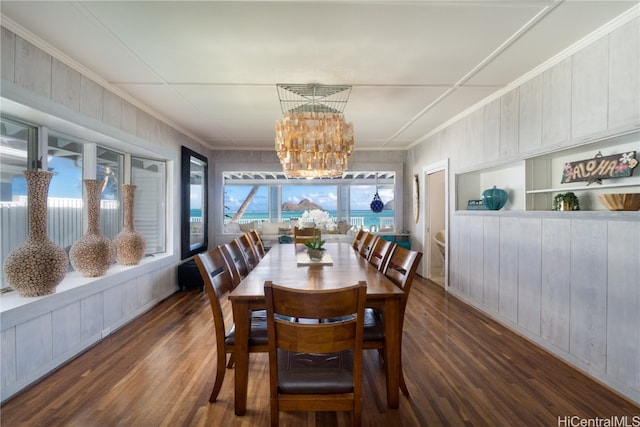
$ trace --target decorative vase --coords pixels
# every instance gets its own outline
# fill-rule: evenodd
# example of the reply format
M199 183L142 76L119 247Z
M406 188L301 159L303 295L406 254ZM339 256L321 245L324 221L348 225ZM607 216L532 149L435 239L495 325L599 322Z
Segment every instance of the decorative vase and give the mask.
M506 203L508 199L508 194L505 190L496 188L496 186L492 186L494 188L483 191L482 196L483 201L487 209L494 210L500 210Z
M135 194L136 186L129 184L122 185L123 193L124 215L124 227L122 231L115 236L114 241L116 248L116 259L119 264L124 265L137 265L144 256L146 247L146 242L142 234L136 231L134 225L134 216Z
M103 181L94 179L85 179L84 182L87 193L88 228L86 233L77 241L71 246L69 257L72 265L74 269L80 272L86 277L95 277L103 275L111 264L115 261L115 247L109 238L100 233L99 227L100 221L100 203Z
M4 272L7 283L23 297L41 296L53 293L57 285L65 276L69 262L65 251L47 238L47 206L48 188L54 172L30 170L24 172L27 184L28 200L28 238L22 245L16 248L7 256L4 266Z

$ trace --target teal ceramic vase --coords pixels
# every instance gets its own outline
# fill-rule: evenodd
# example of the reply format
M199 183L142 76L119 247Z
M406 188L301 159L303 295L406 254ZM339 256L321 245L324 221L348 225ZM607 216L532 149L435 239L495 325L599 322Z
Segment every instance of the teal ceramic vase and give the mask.
M482 196L483 201L487 209L494 210L500 210L506 203L508 199L508 194L505 190L497 188L494 185L493 188L483 191Z

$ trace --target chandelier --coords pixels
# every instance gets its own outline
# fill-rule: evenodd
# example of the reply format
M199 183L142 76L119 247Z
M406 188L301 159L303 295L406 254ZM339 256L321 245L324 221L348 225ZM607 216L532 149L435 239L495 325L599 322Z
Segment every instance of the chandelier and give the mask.
M275 142L276 150L285 174L291 178L337 177L342 175L347 168L347 161L354 149L353 126L345 121L342 112L350 94L351 86L308 84L278 84L277 88L283 115L282 119L276 121L275 127L276 133Z

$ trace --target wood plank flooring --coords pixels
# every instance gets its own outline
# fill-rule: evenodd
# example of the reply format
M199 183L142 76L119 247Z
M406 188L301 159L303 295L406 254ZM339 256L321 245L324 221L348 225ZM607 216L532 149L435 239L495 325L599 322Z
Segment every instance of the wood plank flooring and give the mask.
M628 416L627 423L640 423L640 408L619 396L452 296L433 283L417 277L408 303L403 342L403 362L410 398L401 395L399 410L391 410L386 407L385 381L376 351L365 351L363 426L537 426L580 425L558 422L569 416L575 420ZM30 388L7 402L0 409L2 427L33 426L269 426L268 367L266 354L252 355L250 361L249 400L246 416L236 417L233 412L233 372L229 369L217 403L209 404L215 364L214 342L211 313L204 292L177 293ZM282 413L280 426L350 426L350 415L346 413Z

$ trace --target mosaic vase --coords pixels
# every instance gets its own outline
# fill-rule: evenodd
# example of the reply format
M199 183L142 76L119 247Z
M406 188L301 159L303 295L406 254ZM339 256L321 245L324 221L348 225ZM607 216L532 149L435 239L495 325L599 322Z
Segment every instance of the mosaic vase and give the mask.
M27 184L28 202L28 238L23 244L15 249L7 256L4 266L4 272L7 283L23 297L32 297L45 295L53 293L56 287L65 276L69 261L64 250L50 241L47 235L47 200L49 186L53 173L48 171L38 171L32 170L24 172Z
M114 239L114 243L116 247L116 259L119 264L124 265L137 265L144 256L146 247L146 242L142 234L135 230L134 221L135 193L136 185L126 184L122 186L123 192L124 216L124 228Z
M80 272L84 277L95 277L104 275L109 266L115 262L115 247L112 241L102 234L99 229L100 221L100 204L102 189L104 181L93 179L85 179L84 183L87 193L88 228L85 234L71 246L69 257L72 265L75 270Z

